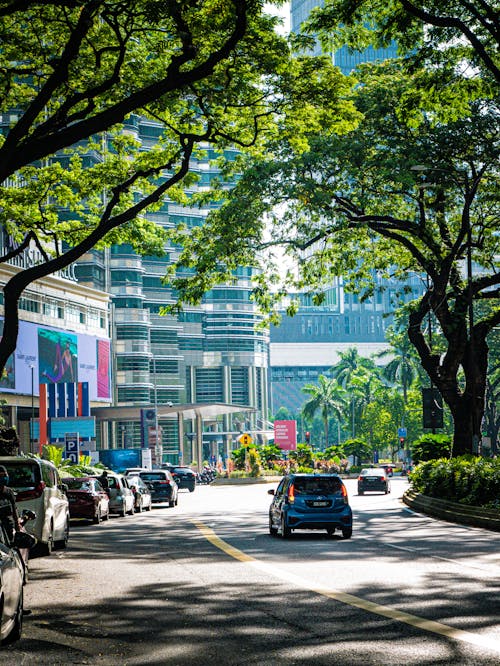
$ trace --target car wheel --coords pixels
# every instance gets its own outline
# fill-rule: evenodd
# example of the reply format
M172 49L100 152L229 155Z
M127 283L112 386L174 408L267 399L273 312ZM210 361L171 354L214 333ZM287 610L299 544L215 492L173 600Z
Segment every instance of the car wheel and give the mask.
M127 511L128 515L134 515L135 513L135 508L133 504L131 508L128 512Z
M96 514L93 519L93 523L96 524L100 524L102 520L101 512L100 508L98 508Z
M281 521L281 537L285 539L290 538L292 532L289 526L287 525L286 520L284 516L282 516Z
M348 539L351 538L352 534L352 527L348 527L350 528L342 528L342 535L344 539Z
M54 543L54 548L59 550L64 549L66 548L68 543L69 537L69 523L70 522L66 521L65 529L64 531L64 535L62 539L58 540Z
M2 645L8 645L12 644L17 641L21 638L22 631L23 617L23 591L21 588L20 596L17 608L13 627L11 631L6 638L2 641Z
M33 549L34 553L35 553L39 556L50 556L52 552L54 547L53 534L53 528L51 524L51 529L49 535L48 542L43 542L39 541Z
M278 532L278 529L273 526L271 516L269 516L269 534L272 536L276 536Z
M179 505L178 504L178 496L177 494L175 501L175 506Z
M121 509L118 513L119 516L121 517L125 517L127 512L126 513L126 508L125 504L123 504Z
M189 492L194 492L195 488L193 487L189 487Z
M384 492L386 495L389 493L389 488L388 490L387 486Z
M108 507L108 512L102 516L102 520L105 521L109 520L110 516L109 509Z
M142 498L139 502L139 503L136 510L137 513L142 513L143 509L143 505Z
M169 500L168 502L168 506L170 507L174 507L175 505L175 500Z
M331 537L335 534L335 528L328 528L326 531L328 536Z

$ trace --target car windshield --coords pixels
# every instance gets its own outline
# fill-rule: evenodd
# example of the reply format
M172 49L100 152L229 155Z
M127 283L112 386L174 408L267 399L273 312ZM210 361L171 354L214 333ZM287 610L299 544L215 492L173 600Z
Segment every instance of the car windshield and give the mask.
M7 463L3 463L7 470L9 475L9 487L19 490L23 489L34 488L40 481L40 475L38 465L27 463Z
M314 477L310 478L304 477L296 477L294 480L294 490L295 494L305 494L303 495L317 494L326 495L335 493L339 491L341 487L341 480L337 477Z
M70 490L92 490L92 482L87 479L71 478L67 478L69 479L64 479L64 483L67 485Z

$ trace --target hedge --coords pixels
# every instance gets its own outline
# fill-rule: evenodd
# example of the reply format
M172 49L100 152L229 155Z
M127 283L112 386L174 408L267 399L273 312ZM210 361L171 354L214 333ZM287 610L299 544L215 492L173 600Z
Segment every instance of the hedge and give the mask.
M448 500L470 505L495 509L500 509L500 459L466 456L449 459L444 458L423 462L416 466L410 476L412 486L415 491L434 498Z

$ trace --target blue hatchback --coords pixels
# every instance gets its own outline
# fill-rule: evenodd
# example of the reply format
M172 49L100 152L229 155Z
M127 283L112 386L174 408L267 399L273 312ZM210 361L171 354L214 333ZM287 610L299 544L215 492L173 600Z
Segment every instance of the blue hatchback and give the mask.
M290 474L283 477L276 490L272 489L267 492L274 496L269 511L269 532L273 537L279 533L284 538L290 537L292 530L298 529L319 530L326 530L329 535L333 535L336 529L340 530L345 539L352 537L352 511L349 505L347 491L340 477L332 474Z

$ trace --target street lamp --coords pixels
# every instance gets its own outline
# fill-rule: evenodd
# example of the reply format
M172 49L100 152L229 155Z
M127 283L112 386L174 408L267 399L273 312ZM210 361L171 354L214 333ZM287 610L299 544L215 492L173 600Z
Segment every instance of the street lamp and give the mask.
M30 435L30 452L33 453L33 447L34 439L33 435L34 425L34 365L30 363L31 377L31 412Z

